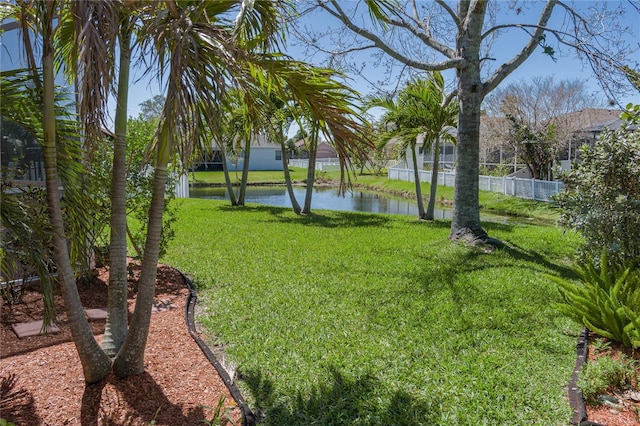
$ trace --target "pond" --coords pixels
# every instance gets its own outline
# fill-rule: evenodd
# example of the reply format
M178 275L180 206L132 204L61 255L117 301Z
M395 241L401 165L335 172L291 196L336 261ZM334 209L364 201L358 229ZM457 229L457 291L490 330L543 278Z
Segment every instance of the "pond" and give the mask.
M340 196L337 188L327 187L314 188L312 203L312 209L323 210L332 210L409 215L418 216L417 202L409 199L397 198L374 192L358 190L347 192L344 197ZM254 203L274 206L291 207L290 199L284 186L248 186L245 198L246 203ZM191 198L224 199L229 199L226 189L221 187L193 187L189 189ZM435 209L434 216L440 219L451 219L451 209ZM294 192L299 204L303 205L306 191L305 187L294 187Z

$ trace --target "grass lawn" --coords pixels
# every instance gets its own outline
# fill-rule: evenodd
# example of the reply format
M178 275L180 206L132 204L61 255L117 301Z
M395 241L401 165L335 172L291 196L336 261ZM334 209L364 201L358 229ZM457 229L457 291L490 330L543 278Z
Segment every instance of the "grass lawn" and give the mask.
M254 205L235 209L223 201L192 199L182 201L174 239L164 260L192 277L198 289L203 313L196 319L226 350L226 357L238 365L240 384L254 409L265 415L264 425L565 425L572 416L565 393L575 359L575 344L579 327L555 313L550 306L560 295L544 274L571 276L570 263L579 239L553 227L484 223L489 234L506 242L507 248L490 253L451 244L447 239L450 222L425 223L405 216L318 211L309 217L299 217L286 209Z

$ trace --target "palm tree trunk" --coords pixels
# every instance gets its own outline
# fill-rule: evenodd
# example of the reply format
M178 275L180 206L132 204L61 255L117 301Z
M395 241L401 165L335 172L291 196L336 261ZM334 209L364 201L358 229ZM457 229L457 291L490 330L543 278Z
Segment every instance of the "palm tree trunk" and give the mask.
M131 33L127 28L123 28L120 35L120 57L118 90L115 121L115 133L113 167L111 185L111 208L109 258L110 265L108 293L108 310L102 348L111 357L115 357L125 339L127 331L128 312L127 297L127 267L126 263L127 247L126 186L126 136L128 91L131 51L130 47Z
M244 152L243 159L243 166L242 173L241 182L238 199L238 204L245 206L245 199L248 176L250 156L251 141L249 137L245 142Z
M234 206L238 205L238 201L235 194L229 173L227 165L226 155L224 149L224 147L220 147L221 160L222 160L223 173L225 178L225 182L228 194L229 194L231 205Z
M306 188L304 206L301 214L311 214L311 205L314 186L315 176L315 172L317 153L317 135L313 135L310 140L308 169L306 183Z
M418 210L418 219L425 219L425 215L424 204L422 196L418 165L417 163L416 146L414 142L411 146L413 166L415 187L416 195Z
M430 187L430 193L428 205L425 217L426 220L434 220L434 214L437 188L439 165L440 137L437 133L434 143L434 148L433 163L431 180Z
M288 154L285 143L284 138L281 130L280 135L280 143L282 154L281 156L282 160L285 182L287 190L292 206L294 213L299 215L301 212L301 208L294 194L292 182L288 166Z
M54 109L54 74L52 24L56 2L50 2L45 6L48 16L43 21L43 55L42 59L43 71L43 114L44 136L43 157L44 155L48 212L53 234L54 255L58 272L58 279L60 283L69 321L72 337L78 353L83 370L84 378L87 383L95 383L101 380L109 373L111 365L110 359L100 348L88 324L78 293L68 251L60 202L59 183L57 167L56 128L56 117Z
M114 372L119 377L127 377L131 375L140 374L144 371L144 351L146 346L150 324L155 289L161 237L165 189L168 175L167 168L169 158L170 134L165 123L160 133L156 165L154 171L151 206L150 207L146 240L135 308L127 335L123 344L113 363Z

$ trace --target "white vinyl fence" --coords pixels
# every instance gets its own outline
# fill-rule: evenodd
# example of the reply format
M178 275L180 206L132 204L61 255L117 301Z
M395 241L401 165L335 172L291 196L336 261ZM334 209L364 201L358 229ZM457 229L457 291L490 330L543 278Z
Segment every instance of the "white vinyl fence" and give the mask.
M316 171L335 171L340 170L340 166L339 159L335 158L323 158L316 160ZM289 159L289 166L308 169L309 161L308 159Z
M189 198L189 182L187 173L184 173L175 179L175 198Z
M500 192L506 195L547 202L551 201L551 196L563 190L564 186L563 182L557 181L545 181L533 179L526 179L511 177L501 177L485 176L481 175L479 178L479 189L494 192ZM388 169L388 179L414 182L414 173L412 169L392 167ZM438 172L438 185L454 187L455 172ZM432 171L419 170L419 178L421 182L431 183Z

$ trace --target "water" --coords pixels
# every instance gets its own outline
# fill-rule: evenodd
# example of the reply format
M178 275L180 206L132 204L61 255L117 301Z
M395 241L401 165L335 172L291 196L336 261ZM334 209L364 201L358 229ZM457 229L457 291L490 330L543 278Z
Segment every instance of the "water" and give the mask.
M312 200L312 210L331 210L408 215L418 216L417 202L402 198L395 198L369 191L354 190L346 193L344 197L340 196L337 188L314 188ZM284 207L292 207L285 186L248 186L245 198L245 202ZM229 200L226 189L221 187L199 187L190 189L190 197L223 200ZM295 196L301 207L304 203L306 188L302 187L294 187ZM434 216L440 219L451 219L451 210L435 209Z

